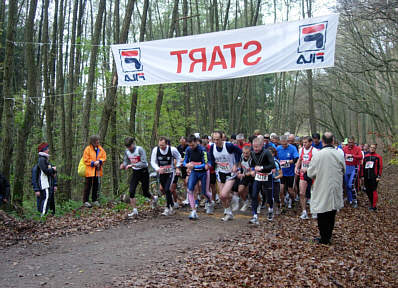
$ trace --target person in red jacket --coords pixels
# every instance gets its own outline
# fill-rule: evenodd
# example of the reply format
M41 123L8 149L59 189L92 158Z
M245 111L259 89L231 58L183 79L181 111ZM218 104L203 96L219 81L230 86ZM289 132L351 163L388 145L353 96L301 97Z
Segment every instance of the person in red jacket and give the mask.
M348 138L348 144L343 149L345 157L346 167L346 171L344 177L345 184L346 186L347 196L349 204L356 208L358 207L357 202L356 195L354 187L355 180L359 165L363 158L362 152L360 147L355 144L355 138L352 136Z
M383 165L382 158L379 154L376 153L376 144L371 144L370 147L370 153L366 154L363 160L363 171L364 183L366 188L366 192L368 196L370 203L369 210L376 211L377 207L376 208L378 198L377 187L379 182L381 178Z

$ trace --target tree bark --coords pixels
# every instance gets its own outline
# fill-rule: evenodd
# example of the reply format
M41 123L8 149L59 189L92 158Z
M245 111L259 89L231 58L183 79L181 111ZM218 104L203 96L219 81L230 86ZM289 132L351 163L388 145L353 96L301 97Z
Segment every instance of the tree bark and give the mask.
M23 188L25 172L26 158L26 148L27 142L32 126L35 107L35 103L37 95L36 76L36 67L35 62L33 40L34 42L34 22L38 0L31 0L29 6L29 12L27 22L25 28L25 34L24 39L26 43L25 46L25 54L27 73L27 94L26 105L23 124L18 131L16 156L15 175L15 180L13 190L13 203L18 206L22 206L23 200Z

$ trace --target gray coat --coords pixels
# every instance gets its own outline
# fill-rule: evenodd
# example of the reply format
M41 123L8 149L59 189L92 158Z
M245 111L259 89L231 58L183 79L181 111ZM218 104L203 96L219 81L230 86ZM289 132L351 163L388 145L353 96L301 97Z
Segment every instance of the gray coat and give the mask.
M325 147L313 156L307 172L307 176L315 180L312 186L310 204L311 213L322 213L334 210L339 210L344 206L343 197L343 177L346 169L344 157L340 152L333 147Z

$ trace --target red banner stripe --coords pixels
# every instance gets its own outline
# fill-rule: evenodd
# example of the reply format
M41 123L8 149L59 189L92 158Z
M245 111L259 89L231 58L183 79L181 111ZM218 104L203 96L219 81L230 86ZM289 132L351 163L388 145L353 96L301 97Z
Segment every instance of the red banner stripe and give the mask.
M316 25L303 28L302 33L303 34L309 34L317 32L324 30L325 26L324 24L320 24Z
M136 50L131 50L129 51L122 51L121 54L123 56L131 56L135 57L138 56L138 51Z

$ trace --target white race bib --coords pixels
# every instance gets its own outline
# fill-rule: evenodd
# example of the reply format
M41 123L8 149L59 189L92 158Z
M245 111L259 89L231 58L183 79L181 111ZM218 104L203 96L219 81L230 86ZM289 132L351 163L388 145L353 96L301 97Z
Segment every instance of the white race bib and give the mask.
M166 165L168 166L161 166L162 170L163 168L164 173L172 173L173 171L173 169L171 165Z
M347 155L347 162L353 162L354 159L352 155Z
M232 172L230 171L232 170L228 162L216 162L217 164L217 166L221 172L226 173Z
M256 172L255 179L257 181L268 181L268 174L264 173Z
M374 166L374 162L372 161L367 161L365 165L365 169L372 169Z
M290 162L287 161L289 160L282 160L281 162L280 160L280 164L282 168L289 168L290 166Z

